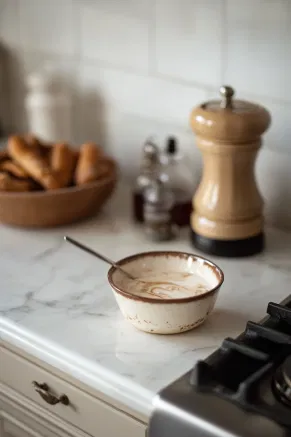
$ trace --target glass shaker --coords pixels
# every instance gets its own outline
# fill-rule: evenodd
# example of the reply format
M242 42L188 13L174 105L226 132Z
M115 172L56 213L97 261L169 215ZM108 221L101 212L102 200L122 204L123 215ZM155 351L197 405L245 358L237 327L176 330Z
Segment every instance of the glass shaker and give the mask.
M153 178L155 178L158 172L160 165L159 148L153 142L147 141L144 145L142 155L142 160L139 174L136 180L135 187L133 193L133 213L135 221L140 222L140 223L144 221L144 191L149 185Z
M146 234L154 241L163 241L172 239L174 235L172 216L172 210L174 203L174 196L168 184L160 177L153 180L146 189L144 195L144 218Z
M193 177L193 173L186 158L179 150L176 138L174 137L168 137L167 144L165 150L161 157L161 161L163 168L175 197L172 213L173 220L175 224L181 227L190 225L190 217L192 210L192 197L195 189L195 185Z

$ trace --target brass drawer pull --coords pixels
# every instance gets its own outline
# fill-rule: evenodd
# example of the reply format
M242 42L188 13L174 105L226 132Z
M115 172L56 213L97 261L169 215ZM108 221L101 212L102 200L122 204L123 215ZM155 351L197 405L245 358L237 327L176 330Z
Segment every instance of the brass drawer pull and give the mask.
M40 395L44 400L46 402L51 405L56 405L54 404L60 403L64 405L69 405L69 399L66 395L62 395L58 397L51 393L47 384L45 383L41 383L41 384L33 380L32 384L34 387L36 392L40 394Z

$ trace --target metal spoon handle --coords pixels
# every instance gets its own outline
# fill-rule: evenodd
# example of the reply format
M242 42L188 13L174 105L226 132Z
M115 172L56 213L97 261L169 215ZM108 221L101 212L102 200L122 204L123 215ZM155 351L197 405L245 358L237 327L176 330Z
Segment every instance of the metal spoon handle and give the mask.
M64 240L68 242L82 250L102 260L112 266L120 270L126 275L132 279L134 279L132 275L126 271L112 260L111 260L105 256L99 253L77 241L68 236L64 236Z

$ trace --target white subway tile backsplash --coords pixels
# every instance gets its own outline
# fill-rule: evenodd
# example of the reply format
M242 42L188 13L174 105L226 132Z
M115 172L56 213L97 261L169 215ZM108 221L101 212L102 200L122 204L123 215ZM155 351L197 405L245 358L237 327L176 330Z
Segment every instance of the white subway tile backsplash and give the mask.
M118 14L120 17L125 16L133 17L142 19L146 19L150 9L155 0L82 0L78 2L81 7L85 7L89 6L92 8L98 9L99 11L114 14Z
M97 141L118 159L121 169L128 175L136 170L139 161L141 146L147 136L152 135L161 146L169 134L179 137L182 148L193 162L193 169L198 183L201 167L201 156L195 145L195 138L189 126L189 118L192 107L211 98L219 99L219 86L227 82L235 88L237 97L260 103L271 111L272 124L264 139L264 145L260 151L256 171L261 190L266 200L266 214L268 222L291 229L291 165L286 157L291 147L291 89L289 85L291 74L291 0L53 0L0 0L0 42L8 49L8 69L10 101L4 106L11 117L10 128L14 131L26 131L24 104L25 91L24 82L26 74L48 60L61 70L72 90L73 99L73 138L77 144L87 140Z
M19 44L19 31L18 8L18 4L17 0L0 0L0 43L8 46L11 48L13 48Z
M78 106L80 111L79 128L79 143L89 139L98 142L117 157L122 169L127 173L136 170L140 156L141 146L147 137L153 136L160 145L164 145L165 138L169 135L177 135L181 140L181 146L194 161L200 162L200 154L194 143L194 138L189 125L190 110L201 101L205 100L206 92L198 90L193 87L170 83L157 79L150 78L146 76L138 76L131 73L123 73L106 68L100 68L93 66L82 67L80 74L81 87Z
M81 55L92 60L103 61L110 63L116 66L127 67L147 71L149 52L148 54L149 34L148 15L147 8L143 5L148 3L147 1L139 0L135 2L129 1L112 1L96 0L92 2L85 1L80 4L81 34Z
M217 86L221 82L222 60L222 54L223 0L157 0L156 9L156 55L157 71L159 73L202 84Z
M142 146L147 138L151 137L160 147L164 147L166 139L169 135L174 135L178 139L180 149L186 154L193 169L193 178L197 185L199 180L201 172L201 158L199 150L195 147L195 140L193 134L182 127L175 126L171 123L144 116L138 116L132 113L125 113L116 108L98 109L95 106L94 111L90 111L83 123L92 123L86 128L86 132L91 132L90 139L95 141L104 147L105 151L114 156L117 160L123 174L130 178L136 175L140 163ZM82 142L87 138L84 138L79 141Z
M93 66L82 66L80 75L81 77L81 92L94 90L94 92L104 103L108 107L115 108L124 113L130 114L140 117L144 117L163 122L170 123L174 126L181 126L187 129L189 126L189 120L191 109L198 103L205 100L206 92L193 86L188 86L181 84L174 83L156 78L118 71L112 69Z
M287 0L227 0L227 41L226 64L224 81L230 83L242 91L265 96L291 101L290 79L291 75L291 46L290 42L291 36L291 2Z
M20 14L20 34L22 47L29 51L35 50L47 53L53 53L63 55L73 55L75 50L74 42L75 44L74 34L76 30L74 21L73 0L19 0Z

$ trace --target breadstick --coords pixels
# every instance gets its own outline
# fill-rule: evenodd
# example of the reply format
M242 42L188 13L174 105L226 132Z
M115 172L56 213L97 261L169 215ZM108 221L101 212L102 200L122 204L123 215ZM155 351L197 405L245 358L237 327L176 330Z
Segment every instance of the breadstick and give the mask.
M28 146L38 149L36 148L40 148L41 144L41 143L37 137L32 134L27 134L23 136L23 138L27 145L30 145Z
M69 186L72 181L77 158L76 154L67 144L63 143L59 143L54 145L52 150L51 157L51 165L52 171L58 175L58 178L63 187Z
M4 162L4 161L9 159L9 155L7 149L4 149L0 150L0 163Z
M51 161L51 156L53 148L53 146L49 144L46 144L42 143L40 149L40 153L42 157L46 159L49 164Z
M30 180L26 180L22 179L23 180L13 178L12 176L7 173L1 172L0 173L0 191L17 192L25 192L29 191L33 189L33 184Z
M7 172L13 176L20 179L25 179L29 177L29 174L24 170L15 162L13 162L13 161L9 159L1 163L0 161L0 171L4 171Z
M8 151L11 157L36 181L45 188L49 190L54 189L60 188L61 186L60 182L57 177L51 170L46 160L37 153L36 153L32 147L28 146L26 142L20 137L16 136L9 137L8 146Z
M27 145L33 148L34 152L40 156L47 159L49 162L50 158L50 155L52 147L52 145L39 140L37 137L31 134L27 134L23 136L23 139Z
M97 180L98 178L98 167L99 161L103 153L101 149L92 143L86 143L81 146L81 148L75 174L75 181L76 185L80 185Z

